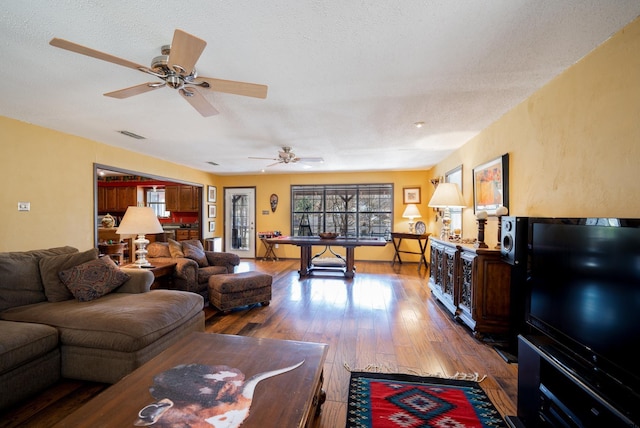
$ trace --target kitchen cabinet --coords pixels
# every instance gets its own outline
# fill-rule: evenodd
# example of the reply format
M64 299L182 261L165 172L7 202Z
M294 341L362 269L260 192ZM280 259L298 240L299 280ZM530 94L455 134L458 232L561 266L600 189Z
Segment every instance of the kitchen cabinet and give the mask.
M200 239L199 231L196 229L177 229L176 232L176 240L179 241L194 239Z
M433 297L440 301L457 319L469 327L477 338L481 339L487 334L507 334L510 330L510 303L511 271L510 266L502 261L499 250L476 248L472 245L463 244L430 238L431 245L430 256L431 265L429 283Z
M101 186L98 189L98 211L101 213L113 213L120 212L124 213L129 206L137 206L137 187L135 186L107 187Z
M166 186L165 191L165 198L166 210L174 212L199 212L201 201L201 188L196 186L180 185L182 186Z

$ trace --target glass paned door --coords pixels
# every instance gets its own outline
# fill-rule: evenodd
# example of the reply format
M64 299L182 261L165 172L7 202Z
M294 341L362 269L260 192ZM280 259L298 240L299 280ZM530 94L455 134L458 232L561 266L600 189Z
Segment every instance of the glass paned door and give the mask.
M255 258L255 188L227 188L225 191L225 251L236 254L242 258Z

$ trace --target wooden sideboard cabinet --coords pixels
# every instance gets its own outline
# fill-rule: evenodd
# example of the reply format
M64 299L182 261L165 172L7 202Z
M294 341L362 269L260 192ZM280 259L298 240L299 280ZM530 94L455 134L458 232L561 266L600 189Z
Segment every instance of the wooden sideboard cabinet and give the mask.
M483 339L485 334L507 334L510 330L511 267L502 261L499 250L474 248L474 246L430 238L430 273L429 284L433 297L440 301L454 316L470 328L478 339Z

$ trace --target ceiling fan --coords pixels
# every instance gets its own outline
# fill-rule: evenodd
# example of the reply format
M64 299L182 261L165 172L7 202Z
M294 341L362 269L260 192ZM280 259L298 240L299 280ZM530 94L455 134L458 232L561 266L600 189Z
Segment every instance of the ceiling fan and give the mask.
M146 83L103 94L107 96L122 99L154 90L166 86L176 89L184 99L188 101L205 118L219 113L202 94L208 91L220 92L266 99L268 87L264 85L198 76L195 65L206 45L205 41L176 28L171 45L166 45L161 48L161 55L152 59L150 68L145 66L62 39L54 38L50 41L50 45L84 55L126 67L138 70L156 77L159 81Z
M288 146L283 146L281 151L278 152L278 158L248 157L251 159L262 159L273 160L277 162L271 164L266 166L269 167L283 163L285 164L301 162L324 162L324 159L321 157L305 157L307 158L298 157L292 152L292 148Z

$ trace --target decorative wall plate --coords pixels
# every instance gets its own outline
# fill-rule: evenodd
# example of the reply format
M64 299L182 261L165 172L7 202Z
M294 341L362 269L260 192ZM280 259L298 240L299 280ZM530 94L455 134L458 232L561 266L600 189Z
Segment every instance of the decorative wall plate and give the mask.
M422 221L418 221L415 225L415 233L418 234L424 234L426 231L426 226L424 222Z

